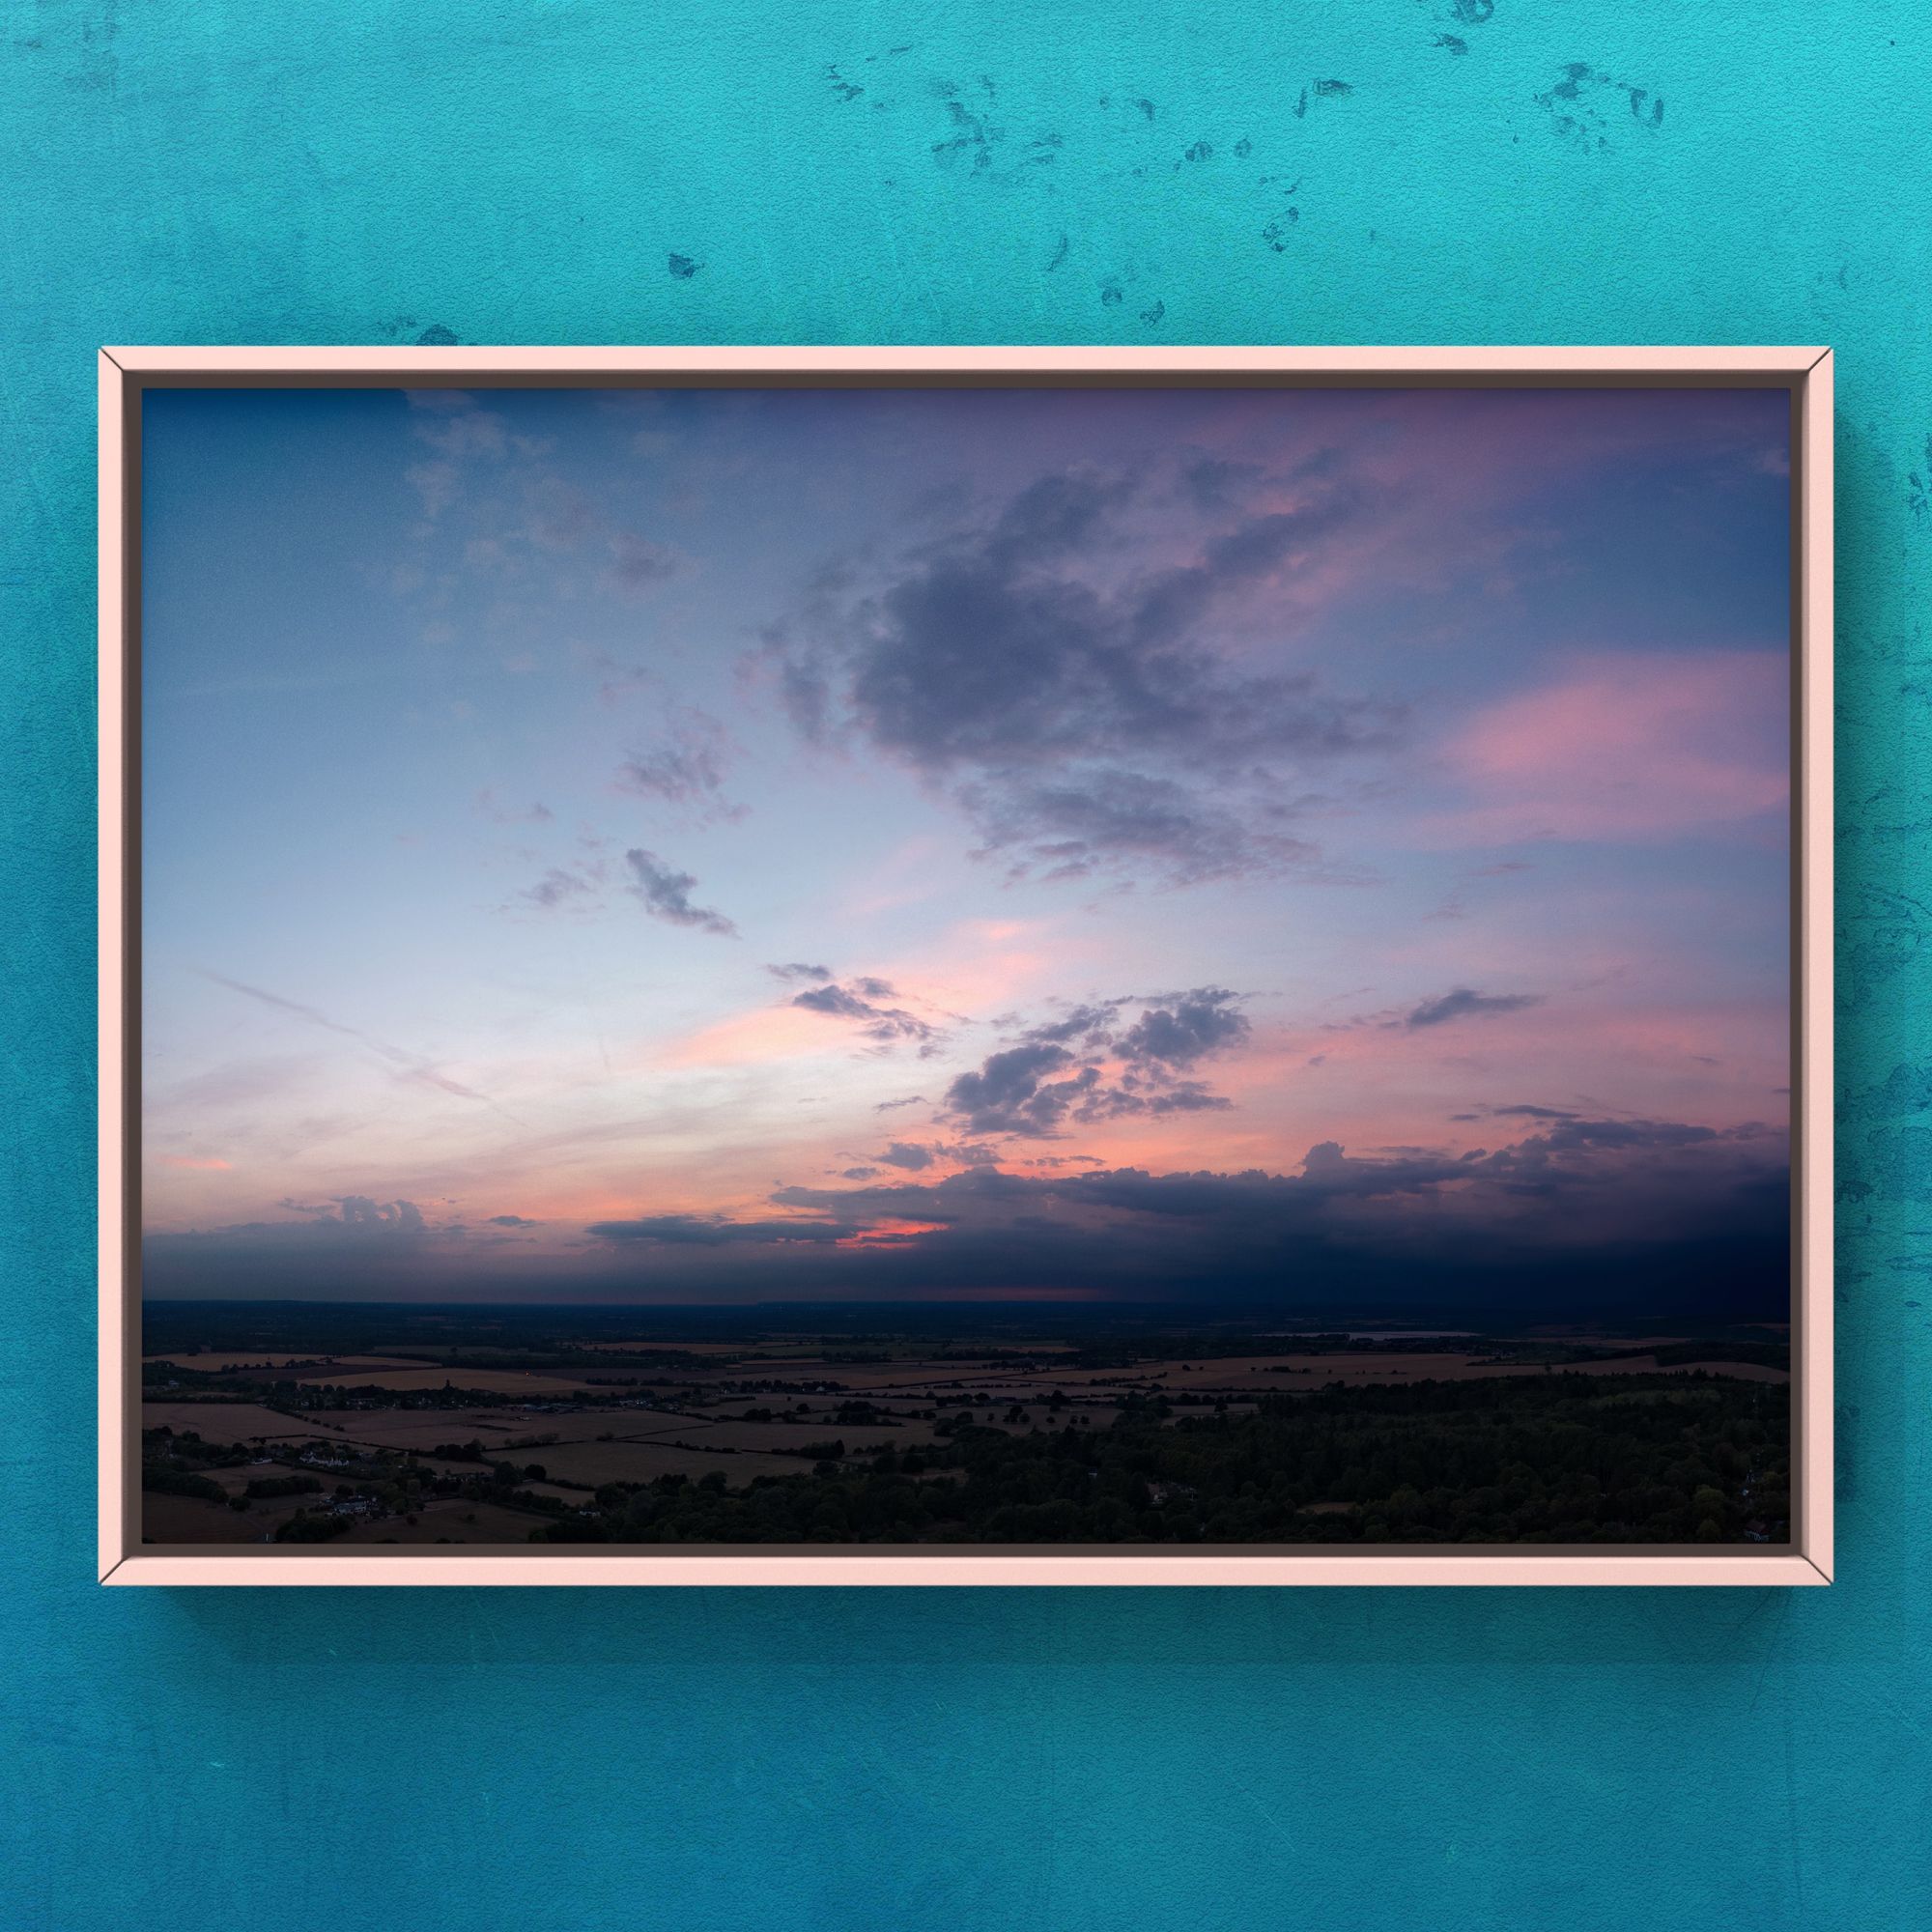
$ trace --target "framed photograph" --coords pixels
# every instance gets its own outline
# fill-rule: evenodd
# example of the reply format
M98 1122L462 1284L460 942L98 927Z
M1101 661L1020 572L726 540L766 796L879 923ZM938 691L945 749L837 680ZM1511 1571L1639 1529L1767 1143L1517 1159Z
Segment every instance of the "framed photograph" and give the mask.
M1831 1578L1831 355L1818 348L1475 350L145 349L100 356L100 1576L118 1583L1810 1583Z

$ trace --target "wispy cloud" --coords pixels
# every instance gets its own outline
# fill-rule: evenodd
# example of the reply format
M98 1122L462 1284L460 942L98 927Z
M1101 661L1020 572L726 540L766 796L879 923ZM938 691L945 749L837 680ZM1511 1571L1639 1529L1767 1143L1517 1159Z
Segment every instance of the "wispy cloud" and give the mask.
M621 765L615 781L618 791L676 808L695 823L736 820L745 816L745 808L726 797L724 786L729 757L729 737L720 721L692 706L666 709L663 736L649 749L633 753Z
M582 872L560 867L552 867L536 882L519 895L524 902L547 911L592 897L596 889Z
M541 801L533 801L526 808L507 805L497 797L493 788L485 787L476 794L476 809L495 823L501 825L526 824L541 825L554 822L554 812Z
M1401 1024L1409 1031L1438 1026L1462 1018L1502 1014L1525 1009L1543 1004L1543 996L1536 994L1487 994L1465 987L1457 987L1441 995L1426 999L1409 1011Z
M732 921L718 911L694 904L689 895L699 883L695 875L676 869L648 849L631 848L624 857L637 882L632 889L650 916L669 923L724 936L738 937L738 928Z
M1575 659L1562 678L1500 699L1475 716L1447 745L1447 764L1465 789L1467 804L1429 818L1417 829L1424 841L1473 846L1523 840L1647 841L1672 838L1782 810L1788 799L1788 662L1783 651L1707 651L1679 654L1601 652Z

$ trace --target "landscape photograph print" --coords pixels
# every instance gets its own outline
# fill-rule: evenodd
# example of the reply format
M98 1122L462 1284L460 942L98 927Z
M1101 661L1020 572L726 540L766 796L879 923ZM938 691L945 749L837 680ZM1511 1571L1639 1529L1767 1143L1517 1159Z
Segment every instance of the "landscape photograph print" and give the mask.
M1196 386L150 388L140 439L139 1084L140 1540L181 1549L951 1547L1163 1550L1792 1546L1792 435L1788 387Z

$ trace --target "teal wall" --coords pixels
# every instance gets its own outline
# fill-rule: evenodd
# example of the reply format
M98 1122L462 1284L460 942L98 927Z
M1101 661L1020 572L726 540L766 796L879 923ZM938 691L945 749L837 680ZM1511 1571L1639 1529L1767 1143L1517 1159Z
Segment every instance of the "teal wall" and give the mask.
M0 1926L497 1932L979 1927L1922 1928L1932 1917L1928 1346L1932 1293L1932 820L1931 12L1917 0L1376 0L1111 5L763 4L672 9L499 0L339 0L337 5L15 3L0 23ZM1054 343L1824 342L1839 351L1841 970L1840 1581L1829 1591L1140 1593L104 1592L92 1584L93 352L100 342L804 342Z

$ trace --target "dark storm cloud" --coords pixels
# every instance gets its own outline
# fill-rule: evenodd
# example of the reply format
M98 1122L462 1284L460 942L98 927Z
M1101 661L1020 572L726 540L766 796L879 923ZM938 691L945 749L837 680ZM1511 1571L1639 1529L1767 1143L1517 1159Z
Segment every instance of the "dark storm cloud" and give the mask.
M815 1244L836 1241L853 1231L829 1221L753 1220L735 1221L723 1216L668 1214L588 1224L585 1233L605 1242L710 1247L740 1242L758 1244Z
M882 1227L887 1236L840 1250L844 1278L876 1294L1013 1285L1176 1299L1294 1299L1298 1295L1375 1293L1424 1304L1446 1294L1488 1295L1520 1279L1547 1298L1551 1265L1571 1284L1618 1282L1626 1297L1657 1293L1665 1279L1705 1305L1742 1295L1773 1308L1781 1294L1789 1145L1782 1132L1646 1122L1568 1123L1507 1148L1461 1156L1411 1148L1357 1157L1333 1141L1311 1147L1297 1173L1155 1173L1130 1168L1076 1173L971 1170L935 1180L913 1177L850 1188L781 1187L771 1205L848 1236ZM814 1277L817 1264L804 1259L786 1276Z
M1775 1319L1787 1290L1788 1136L1781 1130L1651 1121L1574 1121L1551 1122L1511 1146L1456 1156L1413 1148L1356 1156L1333 1140L1312 1146L1295 1173L1038 1168L1023 1175L981 1164L934 1179L923 1170L842 1185L777 1187L761 1211L736 1216L646 1211L589 1224L574 1279L602 1295L913 1298L1022 1288L1133 1300L1283 1303L1382 1299L1418 1307L1452 1299L1549 1302L1552 1281L1571 1298L1610 1296L1651 1307L1736 1308ZM504 1258L524 1252L513 1238L432 1224L412 1202L356 1194L279 1222L151 1236L145 1246L150 1293L161 1294L427 1293L479 1242L499 1240Z
M1535 1007L1543 1004L1543 996L1532 994L1489 995L1467 988L1454 988L1445 994L1425 1000L1409 1012L1402 1023L1408 1031L1436 1026L1459 1018L1501 1014Z
M144 1239L144 1288L148 1293L212 1292L340 1293L343 1286L368 1278L404 1282L469 1248L510 1240L509 1235L476 1236L456 1223L435 1223L412 1200L350 1193L327 1202L283 1201L291 1218L148 1236Z
M832 1017L860 1022L863 1036L884 1045L902 1040L916 1041L926 1047L942 1037L940 1030L902 1008L882 1006L879 1002L895 997L895 990L887 980L862 976L846 985L832 981L795 994L789 1004L795 1008Z
M414 1200L350 1192L322 1202L304 1202L287 1197L276 1204L294 1218L284 1222L260 1222L155 1237L162 1242L202 1243L244 1249L290 1250L300 1248L352 1255L378 1249L416 1249L456 1242L470 1244L503 1238L477 1236L459 1219L435 1220ZM528 1230L542 1225L539 1221L510 1212L483 1217L482 1227Z
M843 724L952 792L976 822L985 853L1006 856L1015 868L1069 877L1101 870L1177 882L1314 866L1320 855L1288 828L1297 803L1292 781L1306 765L1391 744L1401 720L1392 706L1325 690L1312 676L1253 673L1216 648L1215 623L1261 581L1312 567L1360 512L1356 496L1334 479L1302 487L1300 507L1251 514L1215 502L1193 562L1134 572L1131 478L1073 469L1040 478L993 514L903 556L867 590L829 579L816 585L800 616L768 638L784 699L802 731L823 736Z
M694 875L674 869L653 852L632 847L624 856L638 882L633 890L651 916L674 924L725 936L737 936L737 926L722 913L691 903L690 893L699 883Z

